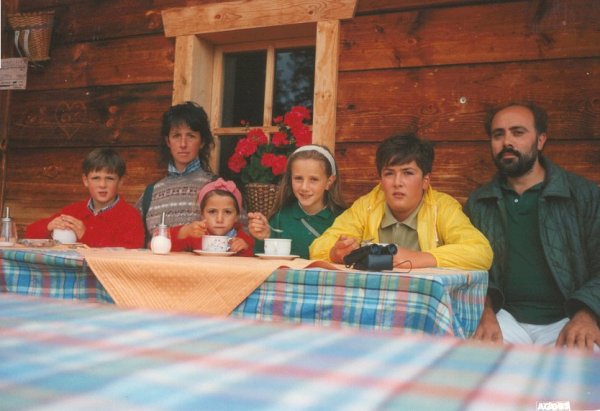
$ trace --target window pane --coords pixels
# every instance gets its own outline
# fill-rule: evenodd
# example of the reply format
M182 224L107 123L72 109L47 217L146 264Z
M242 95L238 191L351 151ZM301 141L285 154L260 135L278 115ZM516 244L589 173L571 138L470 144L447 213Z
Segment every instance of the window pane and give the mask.
M238 127L242 120L249 121L251 125L257 126L262 125L263 117L266 59L266 51L229 53L224 55L223 97L222 118L221 127Z
M273 118L282 115L296 105L302 105L308 108L312 111L313 105L314 76L315 66L315 47L305 47L307 48L285 49L280 49L276 51L275 82L273 108Z

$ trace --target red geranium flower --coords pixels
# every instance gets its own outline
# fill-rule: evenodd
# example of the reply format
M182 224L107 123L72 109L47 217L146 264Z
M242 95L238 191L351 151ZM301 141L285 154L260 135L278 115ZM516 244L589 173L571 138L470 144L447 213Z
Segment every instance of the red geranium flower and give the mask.
M253 155L257 150L258 146L257 142L253 140L248 138L243 139L239 140L236 146L234 153L246 157Z
M272 167L271 167L274 175L277 176L284 174L287 164L287 156L283 155L279 155L274 158L272 163Z
M229 158L228 163L228 165L229 169L237 173L238 173L247 165L247 161L245 160L243 156L237 153L235 153Z
M238 141L233 154L228 160L228 166L230 170L241 175L241 181L245 184L253 182L266 183L277 183L285 172L289 155L298 147L312 143L312 132L308 123L311 118L310 111L304 106L294 106L290 111L274 119L274 124L278 127L278 131L272 133L270 139L261 128L255 128L248 130L245 136ZM242 121L241 124L247 126L248 122Z
M254 141L259 145L264 145L268 143L268 138L267 136L262 129L256 128L255 129L251 129L246 135L246 139Z
M289 142L288 138L286 133L281 132L278 132L274 133L271 141L274 145L278 147L287 145Z

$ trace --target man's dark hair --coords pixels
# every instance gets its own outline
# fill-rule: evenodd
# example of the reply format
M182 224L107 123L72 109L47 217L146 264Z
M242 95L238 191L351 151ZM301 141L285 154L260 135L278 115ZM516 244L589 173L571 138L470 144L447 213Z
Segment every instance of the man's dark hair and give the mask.
M378 173L380 177L384 167L408 163L414 160L425 176L431 172L434 156L433 144L428 141L420 139L416 135L411 133L411 134L394 135L384 140L379 146L376 153L376 164Z
M506 108L515 106L518 107L523 107L529 109L533 116L534 120L534 125L536 132L536 136L547 132L548 118L546 111L542 107L531 101L513 101L494 107L488 111L484 125L487 135L491 137L492 131L492 123L493 119L498 112Z
M167 145L166 141L172 126L182 125L186 125L192 130L200 133L203 145L198 154L203 170L210 171L210 167L209 160L211 151L214 145L214 139L210 127L208 116L204 109L196 103L187 100L187 102L172 106L162 117L161 136L159 147L162 161L167 162L173 161L170 149Z
M120 177L124 177L126 170L126 166L125 162L115 150L110 148L97 148L90 152L83 161L82 168L84 174L87 175L91 172L105 170L110 173L115 173Z

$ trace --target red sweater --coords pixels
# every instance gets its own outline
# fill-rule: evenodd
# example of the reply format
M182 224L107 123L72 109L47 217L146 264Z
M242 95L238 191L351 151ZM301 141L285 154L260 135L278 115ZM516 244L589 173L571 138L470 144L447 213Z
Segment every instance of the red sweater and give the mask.
M44 219L39 220L27 226L25 234L26 238L51 238L51 234L46 227L54 219L61 215L69 215L82 221L86 228L84 235L78 241L92 247L109 247L144 248L144 230L139 212L125 201L121 196L119 200L111 209L95 215L87 208L88 200L74 203L63 208L60 212Z
M177 238L179 231L184 225L170 227L170 232L172 243L171 251L183 251L202 250L202 238L190 237L183 239L179 239ZM248 245L247 249L237 253L237 256L253 257L254 242L254 238L253 238L243 230L242 226L238 221L234 226L237 232L236 237L242 238Z

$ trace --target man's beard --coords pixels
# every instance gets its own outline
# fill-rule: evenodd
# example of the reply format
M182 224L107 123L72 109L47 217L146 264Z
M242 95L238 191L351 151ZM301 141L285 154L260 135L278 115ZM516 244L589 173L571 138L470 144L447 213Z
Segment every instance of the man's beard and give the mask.
M503 150L494 157L494 162L501 174L507 177L514 178L520 177L531 171L539 156L539 153L536 145L533 145L532 148L528 154L523 154L509 147L504 148ZM506 153L512 154L516 157L506 162L501 157Z

